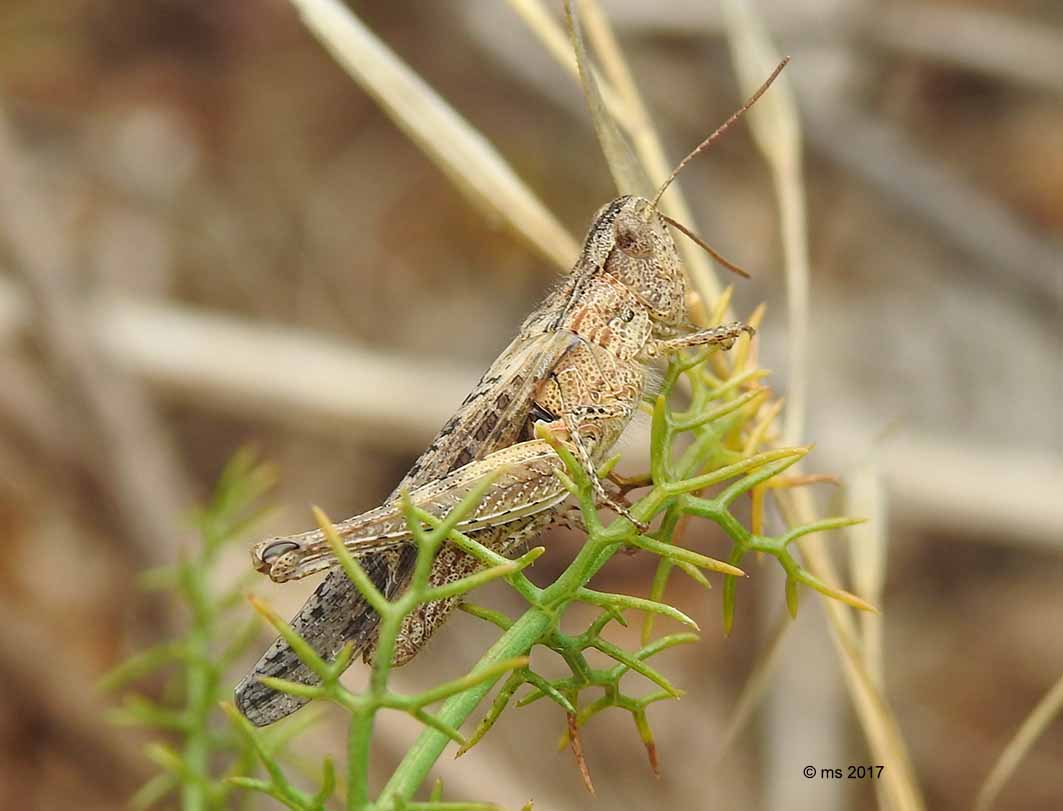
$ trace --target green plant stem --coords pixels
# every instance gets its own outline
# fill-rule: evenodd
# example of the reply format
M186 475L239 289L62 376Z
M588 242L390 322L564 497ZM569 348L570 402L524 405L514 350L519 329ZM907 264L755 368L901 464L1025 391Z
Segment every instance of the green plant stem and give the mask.
M206 580L203 568L198 563L186 565L185 587L193 609L193 627L188 636L188 654L186 708L188 731L184 746L183 762L192 780L182 780L181 802L183 811L205 811L209 808L208 785L210 750L208 719L213 706L213 682L210 627L212 619L210 606L206 594Z
M395 797L408 802L427 778L429 773L451 739L436 729L426 728L411 747L385 786L380 796L385 802ZM530 608L495 642L470 673L475 674L502 661L523 655L549 630L555 619L552 613L539 608ZM449 698L436 715L440 720L456 728L461 726L504 673L498 675Z
M634 529L622 527L618 530L601 530L598 537L584 545L573 562L553 584L539 594L539 604L526 611L492 646L469 674L474 675L503 661L527 654L555 623L558 610L571 600L579 588L587 583L621 545L616 536ZM423 782L451 739L436 729L426 728L410 749L379 796L386 801L395 798L408 802ZM453 727L459 729L503 674L501 670L499 674L447 699L436 718Z
M616 526L599 529L557 580L539 594L538 604L527 611L506 631L471 671L473 675L504 660L525 654L548 632L555 621L557 614L612 556L621 547L624 536L633 533L634 528L619 522ZM423 783L450 740L446 735L435 729L424 730L395 771L380 795L384 801L398 799L408 801ZM496 677L488 679L446 701L437 716L444 723L457 728L464 723L501 676L501 671Z
M347 810L354 811L369 808L368 786L366 777L369 769L370 748L375 717L375 713L369 707L354 714L349 727L348 737Z
M364 708L355 713L350 726L348 741L348 775L347 811L367 811L370 807L368 784L370 749L375 716L387 691L387 682L399 627L405 612L404 607L389 605L381 617L374 666L371 672L369 688L366 694L369 702ZM426 557L422 550L418 563L420 568L420 558ZM409 594L402 599L408 601Z
M210 651L207 637L199 629L189 635L190 652L197 662L188 666L188 700L187 704L190 732L184 745L184 762L187 768L198 779L182 782L182 811L203 811L207 808L206 783L201 778L207 774L209 766L209 746L205 735L199 733L199 722L209 710L210 693L209 674L204 672L208 667Z

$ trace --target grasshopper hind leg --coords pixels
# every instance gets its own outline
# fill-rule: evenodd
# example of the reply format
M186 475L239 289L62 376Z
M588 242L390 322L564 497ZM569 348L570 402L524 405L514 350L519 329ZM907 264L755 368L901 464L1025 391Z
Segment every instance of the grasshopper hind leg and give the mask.
M353 642L356 648L352 662L359 657L371 665L375 653L379 618L340 569L333 569L292 621L292 627L323 658L332 661L347 642ZM283 639L274 642L252 670L235 689L235 700L238 708L255 726L266 726L284 718L304 706L308 701L270 688L258 681L263 676L280 678L305 684L316 684L318 680ZM394 649L393 666L400 666L412 660L459 603L460 597L418 605L403 621ZM477 541L501 555L508 556L542 531L554 518L556 511L551 509L495 526L483 528L470 533ZM406 544L394 552L373 555L361 560L368 575L388 599L394 599L406 586L415 561L416 547ZM433 564L429 582L435 587L469 575L481 568L482 564L453 545L447 543L440 550Z

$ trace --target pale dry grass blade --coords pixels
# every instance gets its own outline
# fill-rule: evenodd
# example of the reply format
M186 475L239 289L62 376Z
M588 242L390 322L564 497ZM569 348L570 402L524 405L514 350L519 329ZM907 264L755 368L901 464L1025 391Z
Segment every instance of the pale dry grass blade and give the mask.
M671 170L659 138L606 18L596 2L580 2L588 32L602 59L608 81L599 76L598 83L606 108L628 135L652 185L656 186L664 182ZM527 25L562 68L578 79L579 73L577 62L571 48L561 46L567 41L560 25L539 0L509 0L509 4ZM713 272L712 262L697 246L678 239L677 245L694 288L708 309L719 296L723 288ZM664 209L676 219L687 225L693 224L693 217L677 182L666 191Z
M371 32L338 0L291 0L309 29L351 76L476 205L490 217L505 223L543 255L565 271L569 270L578 255L579 245L520 179L492 145L440 96Z
M555 17L540 0L507 0L508 5L538 39L548 53L574 78L579 79L579 69L570 38ZM596 80L607 108L618 120L626 117L622 109L623 103L612 86L600 76L596 74Z
M779 199L787 273L791 383L791 399L785 419L784 440L791 443L803 436L808 369L807 351L809 270L803 182L801 176L801 133L793 97L785 81L749 112L755 139L771 167ZM823 605L842 664L846 685L874 756L885 765L883 788L891 808L921 810L924 805L914 777L906 745L894 715L871 673L849 609L836 601L824 600ZM725 0L723 9L736 68L743 84L755 87L779 60L771 39L749 4L743 0ZM799 544L811 572L830 583L839 583L837 572L819 538L806 538ZM808 492L802 488L776 495L790 525L814 520L815 510Z
M859 721L876 762L887 765L883 773L883 786L889 799L888 807L905 811L921 811L925 806L911 764L906 743L892 709L867 669L863 646L849 607L834 600L819 600L826 614L834 643L843 667L846 685ZM830 584L840 583L840 577L820 538L808 537L798 542L807 567L815 576ZM788 524L808 523L816 519L816 511L806 488L775 493L779 505Z
M805 191L802 170L802 139L793 91L785 71L775 82L772 87L746 114L755 141L770 167L778 201L785 261L788 315L787 336L789 383L783 430L783 443L796 444L804 434L808 385L808 342L810 274ZM723 5L731 50L739 82L746 94L752 94L781 60L766 32L744 0L726 0Z
M419 451L451 414L483 370L476 366L387 353L351 345L308 330L265 325L247 319L130 297L85 298L79 302L85 327L80 338L115 371L151 386L157 392L201 410L272 420L285 426L326 437L353 437L410 452ZM11 311L10 321L0 321L0 334L16 339L38 326L28 299L17 286L0 275L0 312Z
M875 605L881 606L887 559L887 499L877 459L873 459L847 477L844 514L866 518L866 522L846 529L853 587L862 597ZM879 690L884 690L883 645L883 616L863 611L859 617L865 660L868 672Z
M970 542L1030 549L1041 553L1058 554L1063 547L1063 466L1048 445L1040 449L1007 447L1002 444L965 438L961 441L906 429L891 436L877 451L877 462L892 503L903 504L905 509L893 513L895 522L905 528L915 527L946 530ZM866 446L873 431L863 415L847 410L830 411L827 422L838 426L817 450L822 450L827 466L842 467L852 458L851 448Z
M900 214L960 247L972 260L967 270L992 282L1006 275L1009 289L1020 283L1035 295L1058 299L1057 272L1060 263L1058 246L1006 212L1005 208L979 187L942 168L881 118L859 110L851 101L839 96L822 94L822 87L810 87L801 102L808 114L801 130L809 148L874 187ZM635 35L660 34L672 37L703 38L720 33L722 16L715 6L691 1L680 4L639 8L634 4L621 4L611 16ZM828 32L832 37L846 32L829 26L838 25L836 17L800 6L775 6L770 21L775 30L816 40ZM568 97L542 78L541 73L517 61L515 56L489 38L488 25L475 18L483 46L527 82L564 104ZM863 54L858 47L870 47L864 38L853 38L857 57ZM567 63L554 56L575 77L575 65L569 53ZM541 6L538 0L508 0L513 4ZM558 37L564 43L564 33L543 11ZM622 127L628 118L610 105ZM608 105L611 85L600 82ZM686 247L679 245L687 267L691 267ZM799 72L789 78L801 91ZM486 19L497 28L497 15ZM881 9L874 14L885 15L891 10ZM837 136L844 129L846 138Z
M882 606L887 556L887 526L888 514L887 499L875 448L871 458L862 466L846 477L843 514L867 518L867 522L849 527L844 531L848 541L850 572L854 590L873 605ZM880 613L860 612L859 618L863 655L869 678L880 693L885 693L884 618ZM888 807L884 786L877 780L873 786L881 807Z
M855 627L847 608L832 601L824 601L832 627L832 635L841 656L848 686L858 713L874 752L892 765L888 789L894 807L905 809L921 809L923 805L913 777L905 745L892 712L868 675L862 657L862 648L855 636ZM811 569L828 582L835 583L839 580L830 560L814 540L804 546ZM789 516L795 521L806 522L813 520L814 511L807 493L800 490L792 495L797 514ZM802 232L792 244L800 248L805 237ZM802 318L796 320L807 325L807 303ZM804 230L804 221L795 220L790 227L800 226ZM796 132L796 116L791 116L790 120ZM799 426L804 422L802 416L794 423ZM807 291L807 270L803 280ZM793 141L799 144L799 134Z
M904 738L892 709L875 683L864 662L862 645L842 628L843 623L833 620L831 625L832 636L839 651L846 683L875 761L887 765L882 774L880 796L886 796L884 807L901 811L922 811L925 807L914 773ZM836 615L842 607L834 601L821 601L831 615Z
M329 436L355 436L411 451L420 450L461 401L480 372L479 368L375 351L299 330L260 326L246 320L126 299L90 303L86 309L92 316L89 334L108 360L162 390L207 407L280 420L305 430Z
M1063 677L1061 677L1046 694L1020 726L1015 735L1002 752L979 791L975 805L975 811L989 811L1000 792L1040 736L1063 712Z
M621 194L636 195L648 198L654 193L648 178L632 152L630 145L619 131L614 118L607 108L598 83L597 72L593 67L585 46L579 8L573 9L572 4L566 0L565 10L580 80L599 142L617 188Z
M626 115L626 129L654 187L659 186L669 177L671 169L659 136L618 43L612 26L597 0L580 0L587 23L587 30L602 61L604 71L623 102ZM694 245L678 240L677 246L694 289L707 306L718 299L721 292L720 283L714 274L712 260ZM671 184L662 197L662 209L687 226L693 228L693 215L677 182ZM729 311L725 316L725 321L733 318Z

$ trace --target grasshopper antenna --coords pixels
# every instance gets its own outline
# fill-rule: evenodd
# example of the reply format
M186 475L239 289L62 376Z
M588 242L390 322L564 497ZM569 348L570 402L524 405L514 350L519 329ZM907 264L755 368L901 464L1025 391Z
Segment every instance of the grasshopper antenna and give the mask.
M671 174L658 190L652 202L652 207L656 209L663 194L685 166L689 162L701 152L708 148L732 126L764 93L770 86L790 60L790 57L785 57L747 102L734 113L719 127L680 161ZM682 229L688 236L692 236L686 229Z
M652 203L652 208L657 209L660 199L669 186L688 163L701 152L707 149L738 121L741 116L755 104L771 85L791 59L786 56L745 104L744 104L710 135L681 160L655 194ZM673 219L658 212L663 220L681 232L702 248L720 264L729 270L746 278L751 277L747 272L722 256L709 245L685 226Z
M731 262L721 255L709 245L686 227L677 221L669 217L658 212L658 216L665 222L677 229L708 253L714 260L724 267L732 272L745 278L751 278L749 273L740 267Z

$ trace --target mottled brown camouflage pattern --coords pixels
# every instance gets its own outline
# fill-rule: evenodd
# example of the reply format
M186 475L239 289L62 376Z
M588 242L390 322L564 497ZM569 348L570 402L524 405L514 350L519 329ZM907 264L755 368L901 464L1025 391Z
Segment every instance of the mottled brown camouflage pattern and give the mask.
M505 556L518 549L553 521L565 496L554 473L561 461L534 436L534 423L543 422L570 445L584 466L593 471L627 426L646 392L650 360L682 347L708 343L730 346L745 327L735 324L677 338L686 321L684 276L670 234L649 200L623 196L603 207L596 216L574 270L547 296L407 474L386 505L337 525L337 530L377 586L390 598L401 592L411 575L415 552L395 501L403 489L426 511L442 516L486 475L502 471L475 512L461 526L480 543ZM320 655L333 659L345 643L352 640L368 662L372 659L378 618L340 569L333 569L291 623ZM294 711L305 702L260 685L259 676L274 676L312 684L315 679L282 638L276 641L236 689L237 706L256 725L270 724ZM256 567L280 581L303 576L333 563L320 531L264 541L253 551ZM405 619L397 644L394 663L401 664L413 657L458 602L453 599L420 606ZM474 573L480 563L453 546L444 546L434 563L430 580L437 585Z

